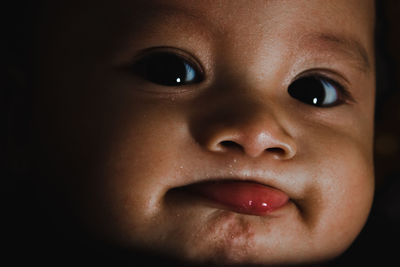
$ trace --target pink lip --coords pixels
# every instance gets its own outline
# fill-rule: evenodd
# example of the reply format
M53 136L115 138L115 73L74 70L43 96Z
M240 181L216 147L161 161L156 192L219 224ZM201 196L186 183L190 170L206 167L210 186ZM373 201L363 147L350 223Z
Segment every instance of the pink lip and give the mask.
M259 216L264 216L284 206L288 202L289 198L285 193L277 189L264 185L256 183L244 181L224 181L220 182L209 182L198 184L191 186L193 190L208 199L216 202L235 212Z

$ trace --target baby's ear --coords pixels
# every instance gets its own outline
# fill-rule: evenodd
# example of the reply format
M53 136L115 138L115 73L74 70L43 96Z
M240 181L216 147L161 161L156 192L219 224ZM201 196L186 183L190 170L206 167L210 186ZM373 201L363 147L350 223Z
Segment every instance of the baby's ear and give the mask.
M5 127L2 132L2 147L1 152L2 161L5 165L5 170L12 174L21 175L26 173L30 170L31 158L31 138L30 134L32 110L32 88L29 87L27 76L23 71L16 67L7 67L4 82L1 87L2 95L2 123Z

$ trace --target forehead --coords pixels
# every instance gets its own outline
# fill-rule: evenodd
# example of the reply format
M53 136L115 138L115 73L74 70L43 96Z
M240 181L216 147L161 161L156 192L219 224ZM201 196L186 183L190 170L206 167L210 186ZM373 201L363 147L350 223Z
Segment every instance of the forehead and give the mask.
M144 10L179 12L193 15L194 16L208 18L223 27L234 24L244 24L257 22L261 24L272 20L278 16L285 14L287 19L304 19L313 21L317 20L326 22L330 20L332 24L335 21L351 20L351 18L359 19L366 15L370 18L369 12L373 12L374 0L270 0L239 0L235 1L223 0L205 0L201 1L191 0L170 0L166 1L158 0L150 0L148 1L133 1L129 5ZM353 16L347 17L351 14ZM290 16L295 15L295 17Z
M275 46L281 43L292 43L291 51L295 52L296 47L304 47L329 50L333 48L352 59L363 70L369 69L373 60L374 0L254 0L250 1L244 0L231 1L225 0L166 0L128 1L124 0L108 1L96 1L92 0L80 1L60 1L48 1L51 19L70 25L65 27L74 27L78 24L82 34L82 41L94 34L99 36L112 35L106 42L110 42L118 40L127 40L126 36L131 36L133 41L140 39L149 39L162 37L169 38L174 38L178 41L198 43L205 40L215 43L219 41L220 48L227 44L235 44L236 48L243 51L250 50L257 51L261 45L265 51L266 45Z
M167 1L157 0L151 0L147 1L134 1L129 4L136 10L140 11L141 17L150 16L154 19L158 16L174 16L185 17L198 20L207 26L209 30L214 30L221 34L235 29L250 32L263 32L277 29L280 24L283 27L291 23L300 26L313 26L313 28L340 28L344 31L367 26L373 26L374 22L374 0L368 0L258 0L249 1L243 0L231 1L223 0L205 0L201 1L189 0L171 0Z
M210 39L215 40L222 37L232 42L240 43L244 39L255 41L253 45L257 45L257 39L260 40L286 34L287 39L293 39L293 43L299 43L320 44L336 46L351 57L356 58L360 63L360 67L366 69L370 67L368 53L373 51L374 9L374 1L368 0L282 0L228 1L224 0L214 1L187 1L177 0L167 1L153 0L136 6L144 20L150 18L154 21L158 21L165 25L173 24L172 29L179 30L197 29L199 34L207 35Z
M108 23L120 20L129 20L135 23L142 21L154 20L167 18L171 20L177 19L196 22L219 34L239 30L243 32L262 33L279 29L294 24L300 27L325 28L333 28L354 33L353 29L368 27L373 29L374 21L374 0L254 0L250 1L246 0L231 1L227 0L146 0L138 0L128 1L124 0L104 1L87 0L83 1L71 0L73 1L47 1L52 18L56 17L77 16L77 12L88 17L98 16ZM106 20L113 16L113 21ZM53 10L58 8L59 12ZM65 14L60 16L60 12Z

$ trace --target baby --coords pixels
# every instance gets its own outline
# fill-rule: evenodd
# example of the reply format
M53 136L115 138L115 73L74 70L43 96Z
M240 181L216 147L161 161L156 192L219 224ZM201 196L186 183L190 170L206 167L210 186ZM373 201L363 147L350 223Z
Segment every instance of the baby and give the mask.
M374 189L373 160L373 137L375 89L374 31L374 0L268 0L208 1L188 0L104 1L86 0L82 1L48 1L44 5L37 32L35 87L33 94L33 142L36 153L32 165L37 173L49 183L58 195L66 198L84 226L97 238L134 250L148 251L192 264L243 265L304 264L326 261L339 255L349 247L365 224L372 202Z

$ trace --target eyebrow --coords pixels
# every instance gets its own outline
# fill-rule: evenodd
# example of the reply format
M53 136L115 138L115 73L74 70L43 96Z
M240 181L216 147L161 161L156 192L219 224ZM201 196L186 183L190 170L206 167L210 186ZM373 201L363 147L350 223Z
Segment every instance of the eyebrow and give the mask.
M367 51L360 41L356 39L338 34L330 33L313 33L307 36L313 41L321 42L329 44L334 46L334 49L345 55L347 57L356 62L358 66L363 72L368 73L371 69L371 63L369 59Z
M203 18L204 16L203 12L187 7L175 6L167 1L163 1L155 3L150 2L144 3L137 8L137 11L142 15L147 14L147 17L152 21L155 19L163 22L164 25L169 23L175 23L177 28L181 23L177 23L177 20L184 20L189 21L203 28L201 32L203 34L207 34L211 39L213 35L221 34L220 33L213 23Z

